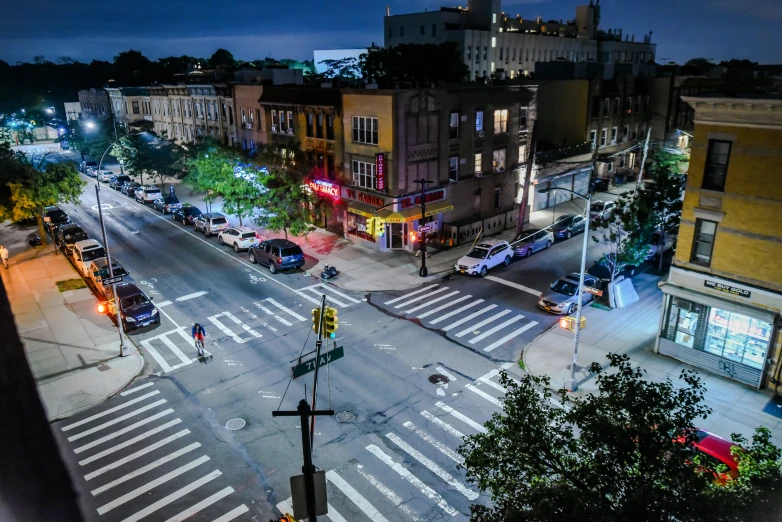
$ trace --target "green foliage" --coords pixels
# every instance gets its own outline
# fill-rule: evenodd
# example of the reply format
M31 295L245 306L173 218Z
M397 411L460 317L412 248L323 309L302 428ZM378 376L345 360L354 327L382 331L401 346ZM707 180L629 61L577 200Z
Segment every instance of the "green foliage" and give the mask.
M686 66L690 66L707 67L713 65L709 59L701 57L696 57L698 58L693 58L688 60L683 64Z
M401 44L397 46L386 48L373 48L363 55L361 64L363 76L370 81L375 81L382 86L390 87L399 82L428 83L457 83L465 80L469 74L469 68L464 63L458 48L458 44L454 42L446 42L437 45L433 44Z
M639 208L637 200L631 195L625 194L615 201L616 206L609 215L600 217L594 220L592 224L596 234L591 237L597 243L601 245L603 256L602 262L611 270L611 281L627 266L638 266L648 258L650 240L654 230L651 224L644 220Z
M551 389L549 378L526 374L519 382L501 374L501 383L507 390L503 403L504 413L495 413L485 427L487 432L466 437L458 452L463 456L468 480L491 495L491 506L472 505L473 521L552 521L562 522L592 520L609 521L666 521L729 520L746 512L747 505L732 490L740 485L723 488L714 481L715 471L706 460L699 464L693 444L695 438L694 423L710 414L710 409L702 404L705 387L693 371L682 371L678 383L644 381L642 369L631 366L628 356L608 354L610 369L604 371L596 362L590 368L595 374L596 392L579 398ZM770 483L779 476L779 451L768 442L767 430L758 430L758 447L747 449L758 473L746 490L753 500L768 492Z
M10 128L5 126L1 126L0 129L0 147L4 144L11 146L14 144L14 140L13 135Z
M337 78L348 80L354 80L360 78L362 73L362 67L363 61L355 57L347 57L349 58L335 59L329 59L319 62L326 65L327 69L322 75L327 79Z
M182 146L171 140L154 136L150 133L142 133L138 134L129 134L115 144L111 152L119 159L126 170L133 175L141 176L142 181L144 175L157 179L161 185L169 178L181 175L185 166L185 152Z
M236 61L233 56L230 52L224 49L220 48L209 58L209 64L213 67L233 68L236 64Z

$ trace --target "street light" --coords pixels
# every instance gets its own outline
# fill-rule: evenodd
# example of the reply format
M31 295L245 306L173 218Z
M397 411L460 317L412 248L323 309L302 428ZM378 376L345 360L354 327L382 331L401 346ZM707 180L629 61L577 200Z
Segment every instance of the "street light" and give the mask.
M93 129L95 128L95 124L92 122L86 122L85 126L89 129Z
M569 392L574 392L577 390L577 386L575 376L575 371L577 363L579 337L581 326L581 320L583 297L585 267L588 245L588 237L590 225L591 192L584 196L572 190L558 187L553 188L548 188L538 190L539 193L547 193L562 190L570 193L586 201L586 220L582 250L577 303L577 309L574 328L574 341L573 356L570 379L566 386Z

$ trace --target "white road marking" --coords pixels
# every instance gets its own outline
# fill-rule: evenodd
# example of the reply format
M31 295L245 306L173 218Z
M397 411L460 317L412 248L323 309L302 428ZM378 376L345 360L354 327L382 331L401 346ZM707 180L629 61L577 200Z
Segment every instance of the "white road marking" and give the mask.
M256 301L255 306L264 312L268 315L272 316L281 323L286 326L292 326L292 323L281 317L264 306L257 302Z
M210 460L208 456L204 455L193 461L151 481L125 494L98 508L97 512L102 515L116 508L170 480Z
M502 329L524 318L524 316L520 314L496 326L469 340L469 344L474 344L480 341Z
M449 302L445 304L417 316L420 320L428 316L468 299L472 297L471 295L466 295L459 298Z
M429 286L409 293L391 300L384 303L384 305L389 305L394 303L405 299L408 297L422 293L435 288L440 284L435 284L430 286Z
M96 489L91 491L91 495L95 496L113 487L145 473L177 458L201 446L201 444L196 442L178 450L166 456L156 460L138 469L104 485Z
M92 428L67 438L71 442L77 440L115 424L144 412L167 402L164 398L160 400L133 411Z
M298 314L286 307L282 305L273 299L271 298L267 298L266 301L272 304L290 315L299 321L306 321L306 318Z
M442 497L405 468L394 460L377 446L371 443L366 449L369 451L398 474L420 490L425 495L436 502L438 506L451 516L456 516L458 511L450 507Z
M243 504L214 520L213 522L229 522L239 516L249 511L249 508Z
M163 498L140 511L121 521L122 522L136 522L167 505L184 496L201 486L209 482L222 475L219 470L215 470L207 475Z
M481 303L485 301L483 299L479 299L466 305L458 309L452 311L437 318L430 323L432 324L436 324L444 320ZM423 316L418 317L424 317Z
M357 468L358 473L364 477L369 482L395 506L411 518L414 522L419 520L420 516L417 512L407 505L405 500L403 499L387 486L371 474L362 470L363 466L358 463Z
M452 382L457 380L457 379L454 375L447 371L443 368L439 366L436 368L439 373L445 376L449 379L449 382Z
M423 417L432 422L441 428L450 433L461 440L466 436L459 431L437 417L425 410L420 412Z
M86 475L84 479L88 481L100 475L125 464L135 459L159 448L190 433L190 430L185 429L136 452Z
M127 390L120 393L121 396L126 396L137 392L141 390L150 386L152 386L155 384L152 382L148 382L146 383Z
M419 462L453 488L471 501L477 499L479 495L475 491L471 490L458 481L453 476L438 465L411 446L394 433L387 433L386 437Z
M441 402L437 402L436 406L446 412L468 425L477 431L481 433L485 433L486 431L485 427L447 405Z
M426 299L432 296L448 290L450 287L442 287L427 294L418 296L394 306L394 308L401 308L413 303Z
M205 291L201 291L199 292L192 293L184 296L179 297L175 299L176 302L180 302L200 297L207 294L209 292Z
M173 304L172 303L172 302L168 300L160 302L159 302L154 305L158 308L159 308Z
M502 406L502 402L494 397L481 390L476 386L472 384L469 384L465 387L490 402L501 408Z
M230 329L217 319L222 316L226 313L225 312L209 317L208 320L214 324L217 328L230 337L236 342L240 344L244 343L244 340L242 339Z
M258 338L262 337L262 335L251 328L245 324L229 312L223 312L223 315L228 318L236 324L240 326L246 331L252 335L253 337Z
M510 340L537 325L538 323L537 321L533 321L518 329L515 330L499 340L492 344L484 348L484 351L489 352L504 344L506 342Z
M128 401L117 406L106 410L71 424L61 427L62 431L67 431L71 429L88 423L92 421L128 407L160 393L158 390L153 391L144 395Z
M212 495L188 508L171 518L170 518L165 522L182 522L209 506L233 493L234 489L231 487L227 487L222 490Z
M87 444L74 449L74 453L78 454L88 449L92 448L110 440L114 440L119 436L129 432L139 427L154 421L166 415L173 413L173 409L169 408L150 417L144 419L103 437Z
M422 429L418 429L412 422L408 421L403 424L403 426L414 432L427 442L436 448L442 453L447 456L455 462L459 464L464 464L464 458L444 444L438 441Z
M489 275L484 278L486 279L515 288L515 289L523 291L533 295L538 298L542 292L516 283L499 278L494 276Z
M460 293L460 291L455 291L426 302L425 303L411 309L402 312L409 314L430 306L438 302L448 298L456 295Z
M378 511L357 491L351 486L334 470L330 470L326 472L326 479L333 484L359 508L363 512L367 515L368 518L374 522L388 522L386 518Z
M331 285L321 284L320 287L326 289L330 292L336 294L345 299L354 303L360 303L361 301L345 294L337 290ZM348 306L350 305L345 305Z
M141 342L142 346L146 349L161 368L163 372L171 372L174 368L167 363L156 349L150 344L150 340L142 340Z
M161 340L184 364L190 364L192 359L188 357L166 336L161 338Z
M105 450L78 462L79 466L84 466L127 447L178 424L182 422L181 419L177 418L154 428L128 440L112 446Z
M497 307L498 305L492 304L457 321L443 328L444 332L450 330L487 312Z
M512 311L507 309L475 324L470 326L464 330L460 332L455 335L457 337L461 337L478 329L485 325L495 321L496 320L511 312Z

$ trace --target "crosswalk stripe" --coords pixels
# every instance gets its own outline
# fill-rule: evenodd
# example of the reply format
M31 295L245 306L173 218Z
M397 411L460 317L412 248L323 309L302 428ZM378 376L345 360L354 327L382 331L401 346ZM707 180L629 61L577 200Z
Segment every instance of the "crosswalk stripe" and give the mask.
M161 440L134 453L122 458L86 475L84 479L88 481L109 471L125 464L157 449L173 441L185 436L191 432L187 428Z
M161 368L163 372L167 373L173 370L173 369L165 360L155 348L151 344L150 340L141 340L142 345L153 358Z
M263 336L251 328L229 312L225 312L222 314L236 324L240 326L254 337L259 338Z
M233 493L234 489L231 487L227 487L203 500L184 510L173 517L169 518L166 522L182 522L198 512Z
M480 341L502 329L524 318L524 315L520 314L496 326L469 340L469 344L474 344Z
M441 366L437 366L436 368L439 373L445 376L449 379L449 382L455 382L457 379L454 375L449 372L442 367Z
M229 522L239 516L249 511L249 508L243 504L214 520L213 522Z
M127 390L120 393L121 396L126 396L137 392L141 390L150 386L152 386L155 384L152 382L148 382L146 383Z
M136 522L141 519L169 504L193 491L199 487L209 482L222 475L219 470L215 470L207 475L163 498L140 511L122 520L121 522Z
M411 296L416 295L429 290L436 288L440 284L435 284L430 286L417 290L396 298L385 302L384 305L389 305L394 303L405 299Z
M191 359L184 354L167 336L161 338L161 340L180 360L184 363L189 364L192 362Z
M328 513L326 516L333 522L347 522L347 520L340 514L336 510L330 503L327 503Z
M371 443L366 449L402 477L420 490L425 495L429 498L435 501L440 508L451 516L456 516L458 511L450 507L442 497L405 468L395 461L378 447Z
M464 330L456 334L456 337L461 337L485 325L490 323L499 318L511 312L510 310L504 310L476 324L470 326ZM464 319L469 320L481 314L485 311L491 310L493 308L497 305L490 305L490 306ZM458 321L443 329L448 331L461 322ZM460 321L465 323L465 320Z
M456 295L460 293L460 291L454 291L443 296L433 299L422 304L409 310L406 310L403 312L409 314L430 306L436 303L448 298Z
M469 384L465 387L483 398L499 407L502 407L502 402L494 397L481 390L473 384Z
M102 515L116 508L170 480L210 460L208 456L204 455L193 461L153 480L119 497L104 505L97 508L97 512Z
M401 308L413 303L426 299L432 296L448 290L450 287L442 287L427 294L418 296L394 306L394 308Z
M484 383L503 393L507 391L502 385L496 382L482 377L476 380L480 383Z
M484 352L489 352L504 344L506 342L520 335L538 324L537 320L529 323L505 336L494 343L484 348Z
M334 290L329 286L321 283L300 289L299 292L304 291L309 291L321 295L327 294L326 289L327 290L345 297L348 300L355 302L361 302ZM346 307L350 305L328 295L327 295L327 299L329 302L338 306ZM315 300L302 294L302 296L311 300ZM315 301L319 304L322 302L319 299Z
M282 305L273 299L267 297L266 301L272 304L283 311L287 313L299 321L304 321L308 319L300 315L286 307Z
M498 305L492 304L457 321L443 328L444 332L450 330L487 312L497 307Z
M270 310L256 301L255 306L268 315L273 317L279 322L286 326L292 326L293 324L288 321Z
M230 329L217 319L226 313L222 313L208 318L213 324L225 334L232 338L236 342L240 344L244 343L244 340L236 334Z
M299 289L301 290L296 290L296 293L301 297L308 300L313 303L319 305L321 304L321 300L315 298L303 292L303 290L306 290L310 288L308 287L309 288Z
M466 305L441 316L431 321L431 324L436 324L466 310L483 302L483 299L479 299Z
M349 484L334 470L330 470L326 472L326 478L331 482L363 512L374 522L388 522L386 518L378 511L356 490Z
M422 319L440 311L450 307L458 303L468 299L472 297L471 295L466 295L459 298L426 312L417 316L420 319Z
M175 299L176 302L180 302L196 298L207 294L207 291L202 291L193 293L183 296L179 297Z
M145 473L177 458L201 446L201 443L195 442L170 454L140 468L117 479L91 491L91 495L95 496L113 487Z
M519 284L514 282L509 281L490 275L485 278L486 279L509 286L516 289L526 292L538 297L542 292Z
M387 433L386 437L441 479L471 501L477 499L479 495L454 478L453 476L438 465L411 446L394 433Z
M465 437L465 435L447 423L425 410L419 413L425 418L461 440Z
M360 303L361 301L345 294L335 289L332 285L328 285L322 284L320 288L327 289L331 293L336 294L345 299L354 303Z
M486 431L485 427L466 416L455 410L449 406L441 402L437 402L436 405L439 408L453 416L459 420L470 426L477 431L481 433L485 433Z
M118 444L114 445L103 451L95 454L85 459L78 462L81 467L99 459L125 448L182 422L181 419L178 418L156 427L128 440Z
M139 427L154 421L166 415L173 413L173 409L170 408L160 412L150 417L148 417L128 426L89 443L74 449L74 453L78 454L110 440L115 440L119 436L129 432Z
M115 407L106 410L71 424L61 427L62 431L67 431L71 429L88 423L92 421L126 408L130 406L160 393L159 389L123 403Z
M408 421L403 424L403 426L419 435L422 439L436 448L442 453L447 456L455 462L459 464L464 464L464 458L444 444L438 441L422 429L418 429L412 422Z
M76 434L66 439L70 442L75 441L111 426L132 417L163 404L167 402L165 398L155 402L121 416L82 432Z
M363 466L360 464L357 465L357 472L369 482L395 506L411 518L415 522L419 520L420 516L417 512L407 505L405 499L402 498L387 486L371 474L363 470Z

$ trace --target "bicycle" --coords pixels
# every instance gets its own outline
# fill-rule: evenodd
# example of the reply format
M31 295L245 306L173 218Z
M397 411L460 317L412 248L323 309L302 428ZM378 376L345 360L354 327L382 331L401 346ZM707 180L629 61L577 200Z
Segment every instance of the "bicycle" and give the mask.
M205 355L203 336L197 335L195 338L195 346L198 353L199 357L204 357Z

